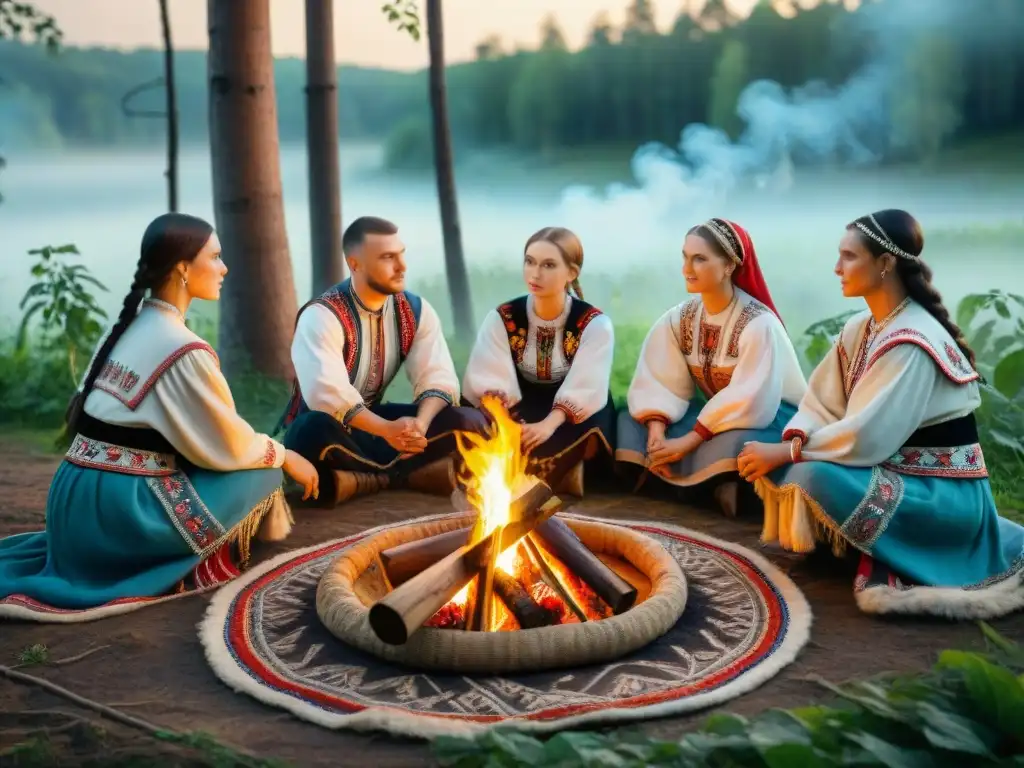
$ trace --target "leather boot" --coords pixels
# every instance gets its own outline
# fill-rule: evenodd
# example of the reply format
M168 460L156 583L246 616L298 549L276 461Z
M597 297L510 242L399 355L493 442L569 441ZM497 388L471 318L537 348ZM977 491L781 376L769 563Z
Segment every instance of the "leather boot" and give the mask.
M450 496L456 489L456 477L453 457L446 458L437 460L413 471L408 475L404 484L408 489L432 495L443 496Z
M714 496L724 515L729 518L736 518L738 513L738 500L739 484L735 481L720 483L714 490Z
M333 470L335 487L334 505L340 504L357 497L372 494L388 488L389 484L389 477L382 473L371 473L337 470Z
M558 481L557 486L552 489L556 495L564 495L582 498L584 494L584 462L581 460Z

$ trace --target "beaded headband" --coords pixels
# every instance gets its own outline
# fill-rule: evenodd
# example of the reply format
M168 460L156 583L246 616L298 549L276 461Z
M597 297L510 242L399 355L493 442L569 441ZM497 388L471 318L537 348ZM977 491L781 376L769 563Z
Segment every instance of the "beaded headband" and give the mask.
M743 262L742 253L742 249L738 238L731 228L722 224L716 219L710 219L702 225L711 233L730 259L740 266Z
M881 246L887 252L904 259L911 261L920 261L920 257L911 254L901 249L896 245L877 221L873 215L868 216L870 221L877 230L877 233L860 221L855 222L855 226L863 233Z

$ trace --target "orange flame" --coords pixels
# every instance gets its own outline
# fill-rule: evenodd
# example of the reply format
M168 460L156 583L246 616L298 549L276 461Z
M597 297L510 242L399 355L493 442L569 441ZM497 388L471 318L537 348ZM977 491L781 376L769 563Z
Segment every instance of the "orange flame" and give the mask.
M493 422L486 434L456 432L458 448L464 461L466 473L465 478L467 499L472 507L478 511L478 516L470 537L470 544L476 543L509 521L512 502L519 487L528 482L526 473L527 459L520 450L521 426L512 419L499 398L492 396L483 396L480 406L491 415ZM513 544L500 554L496 566L510 575L514 574L516 546ZM452 601L465 606L470 591L468 584Z

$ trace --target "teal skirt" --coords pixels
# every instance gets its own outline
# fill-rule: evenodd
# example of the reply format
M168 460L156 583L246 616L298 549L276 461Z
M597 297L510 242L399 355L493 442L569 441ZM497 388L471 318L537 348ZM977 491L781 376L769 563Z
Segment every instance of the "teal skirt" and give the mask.
M249 543L261 522L271 513L288 514L281 490L283 477L280 469L216 472L190 467L159 476L146 476L81 466L66 460L58 468L48 493L45 531L16 535L0 540L0 616L59 621L85 620L184 592L209 589L237 575L247 559ZM65 614L82 614L77 618Z
M670 465L671 476L658 479L676 486L687 487L695 486L726 473L737 473L736 459L745 443L753 441L770 442L780 442L783 430L797 410L793 405L783 402L771 423L764 428L728 430L717 434L686 456ZM646 459L647 427L631 417L627 409L623 409L618 415L617 444L615 457L617 462L645 466ZM703 404L695 400L690 406L682 419L667 427L665 436L670 439L681 437L692 431L697 421Z
M992 618L1024 607L1024 527L998 515L988 478L976 468L957 470L955 452L942 452L947 461L953 455L953 463L915 473L896 470L890 461L875 467L854 467L825 462L805 462L787 465L755 485L765 505L764 541L778 541L787 549L807 551L809 538L830 541L837 552L853 547L862 554L854 588L858 606L870 613L920 613L967 619Z

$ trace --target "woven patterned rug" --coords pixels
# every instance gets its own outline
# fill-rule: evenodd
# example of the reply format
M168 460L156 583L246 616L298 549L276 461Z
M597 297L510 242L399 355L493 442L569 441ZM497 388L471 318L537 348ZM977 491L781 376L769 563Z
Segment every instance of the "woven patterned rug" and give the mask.
M397 734L430 738L440 735L466 734L498 726L530 731L555 731L584 724L630 721L678 714L717 705L760 686L794 660L809 636L812 614L801 592L783 572L749 549L662 522L600 521L625 525L654 537L676 558L688 579L689 595L684 615L666 635L631 655L606 664L518 676L475 677L421 672L393 665L345 645L321 626L315 607L315 594L320 575L343 548L380 529L285 554L253 569L217 592L199 629L207 657L215 673L233 689L327 728L382 729Z

